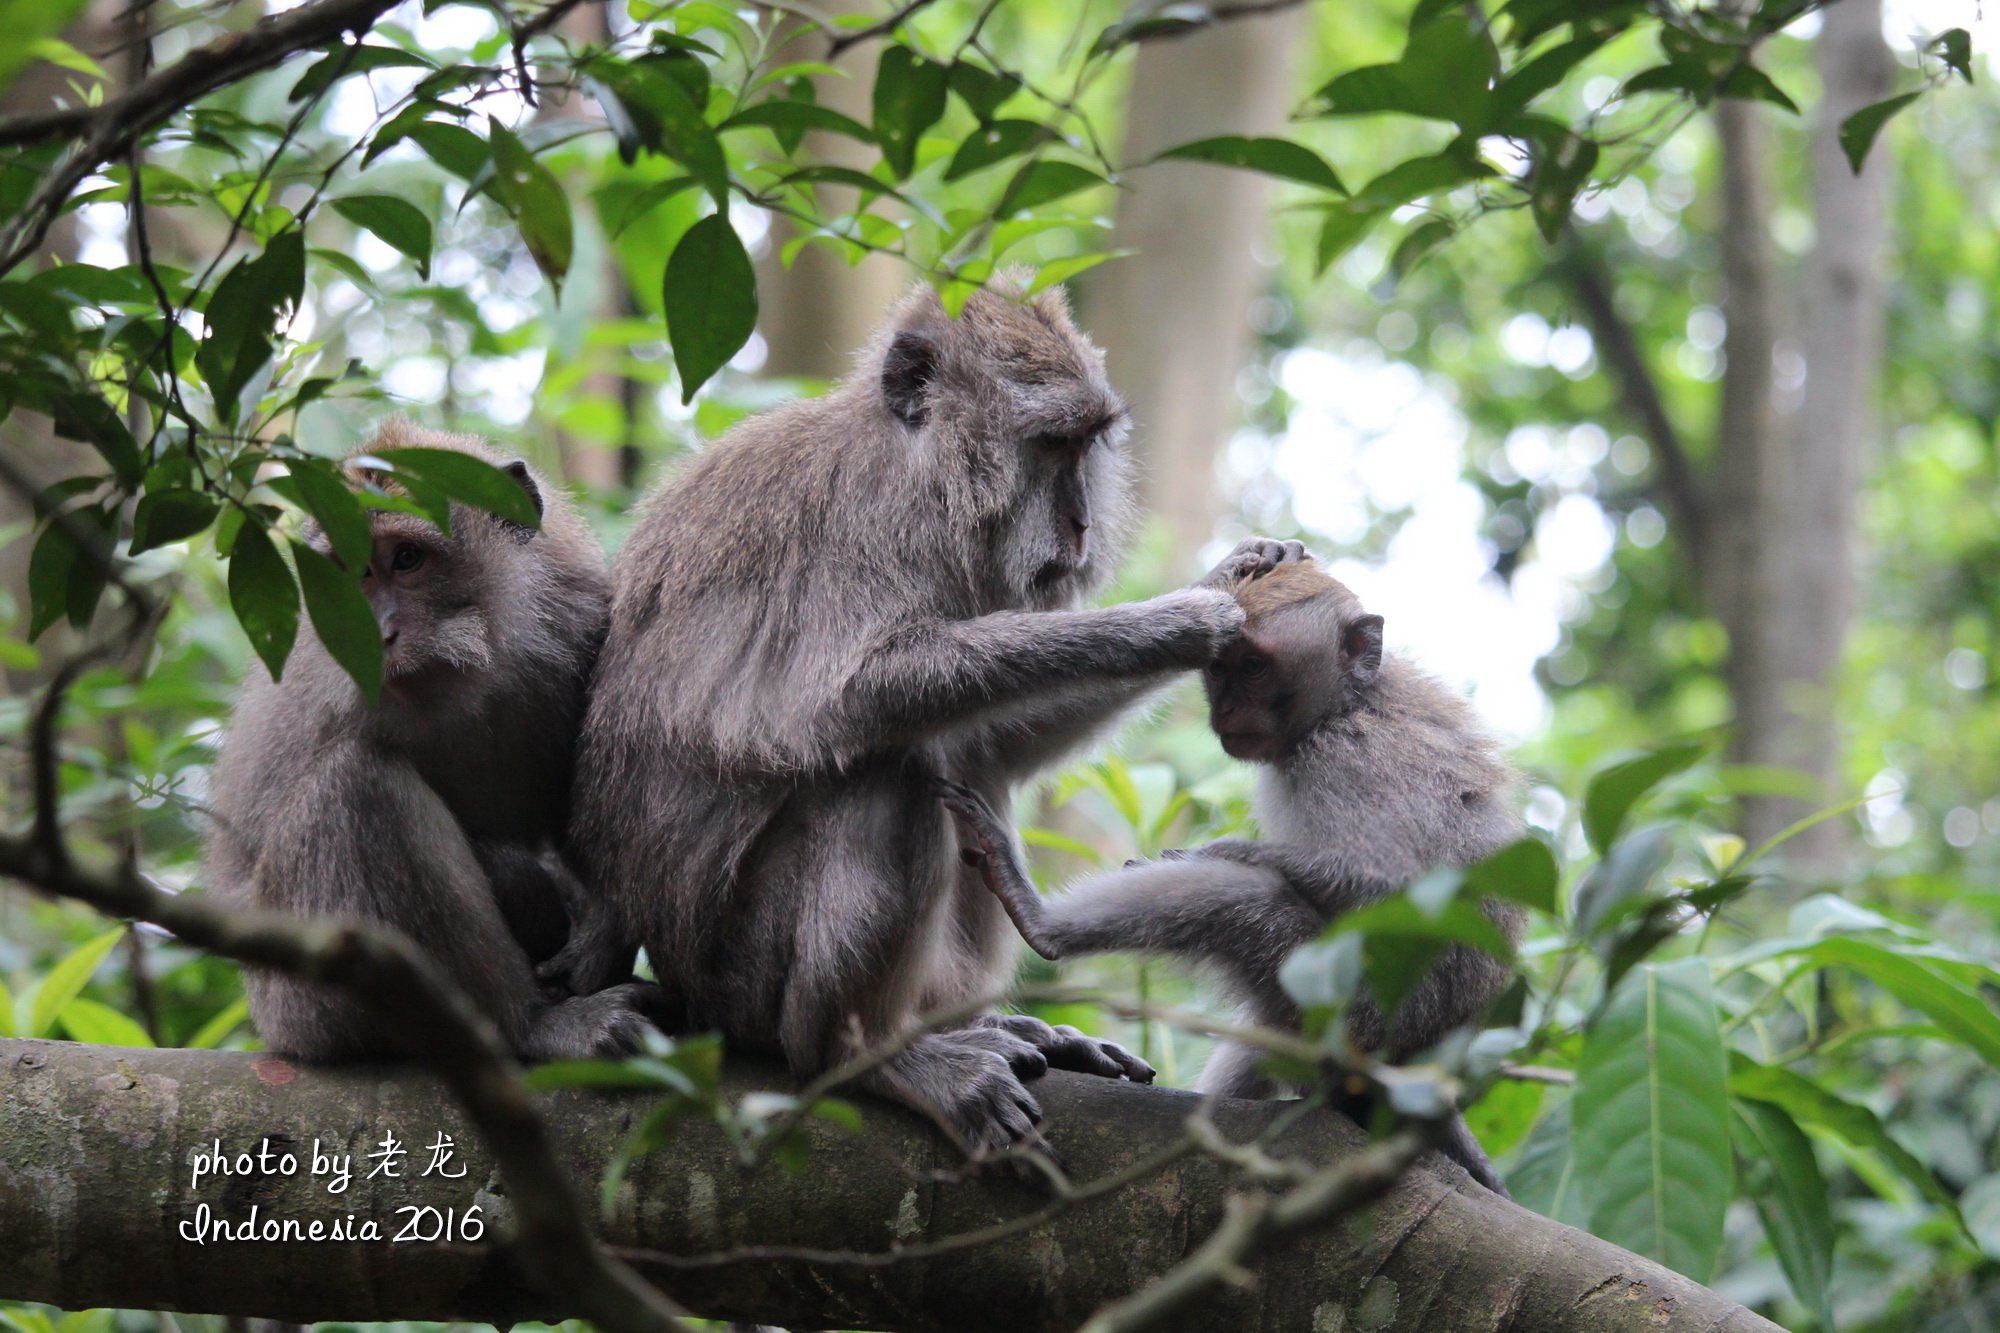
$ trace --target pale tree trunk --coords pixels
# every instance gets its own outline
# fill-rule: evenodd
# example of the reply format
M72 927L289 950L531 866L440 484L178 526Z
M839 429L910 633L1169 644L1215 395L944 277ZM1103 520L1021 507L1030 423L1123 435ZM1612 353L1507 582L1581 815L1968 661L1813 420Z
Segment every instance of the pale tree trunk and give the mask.
M1753 843L1845 793L1838 778L1839 738L1834 703L1857 575L1857 508L1860 483L1874 430L1873 406L1882 334L1884 259L1890 167L1886 142L1877 144L1860 176L1853 173L1838 142L1839 125L1852 112L1889 94L1895 66L1882 38L1881 0L1843 0L1825 9L1816 58L1824 92L1812 144L1815 244L1802 269L1800 301L1807 378L1801 405L1782 433L1781 492L1772 524L1760 531L1768 604L1757 631L1763 636L1758 675L1739 696L1739 750L1744 760L1798 770L1817 788L1814 801L1762 797L1748 803L1745 831ZM1832 873L1841 863L1847 820L1828 820L1795 841L1789 850L1793 863L1808 876Z
M615 346L585 347L581 355L597 363L579 385L583 395L608 399L619 403L622 426L619 439L583 439L554 423L548 428L564 481L605 493L634 490L638 482L640 455L637 440L645 399L644 386L621 371L616 363L624 350ZM566 280L575 291L570 299L588 302L596 321L615 322L636 318L639 311L626 275L592 208L574 207L579 233L575 264ZM575 45L606 45L612 35L607 4L584 4L563 18L556 28ZM582 97L551 89L543 94L538 119L566 120L599 115ZM586 182L580 175L567 182L572 201L582 201Z
M1237 378L1252 344L1248 314L1261 280L1254 249L1267 231L1269 186L1257 176L1202 164L1170 162L1130 170L1112 238L1112 247L1135 250L1137 255L1108 263L1089 278L1084 301L1090 333L1106 350L1111 380L1131 405L1137 451L1146 464L1144 497L1165 528L1177 563L1186 564L1211 537L1218 510L1214 460L1238 422ZM1308 31L1304 7L1220 24L1186 37L1143 44L1136 59L1128 107L1124 161L1138 165L1175 144L1215 135L1279 133L1294 98L1294 60Z
M789 219L773 216L766 252L758 260L759 329L767 346L765 374L837 380L852 368L856 354L899 294L913 281L913 272L892 257L874 253L852 266L828 244L814 243L802 247L788 269L781 262L782 249L798 233ZM814 79L818 101L867 125L872 119L872 86L878 47L863 42L831 63L850 77L819 76ZM866 171L875 153L845 136L816 131L807 136L806 151L814 160ZM825 60L829 39L823 31L803 27L776 52L773 64ZM877 13L878 7L863 0L838 0L818 7L827 14ZM821 187L822 197L832 207L852 207L856 192L846 187Z
M1772 360L1777 324L1775 263L1772 250L1768 110L1755 102L1731 99L1718 103L1714 117L1719 146L1722 214L1719 239L1727 328L1704 549L1690 549L1707 608L1727 629L1731 646L1726 675L1734 705L1734 757L1746 762L1761 762L1776 713L1776 543L1784 535L1785 455L1779 441L1772 392Z

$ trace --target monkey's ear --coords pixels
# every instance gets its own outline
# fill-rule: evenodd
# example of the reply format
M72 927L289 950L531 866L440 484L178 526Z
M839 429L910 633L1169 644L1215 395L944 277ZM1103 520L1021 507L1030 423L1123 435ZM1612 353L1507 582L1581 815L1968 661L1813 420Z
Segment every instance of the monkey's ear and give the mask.
M1383 649L1383 616L1368 614L1357 617L1342 629L1342 653L1348 678L1355 683L1364 684L1372 682L1379 673Z
M515 479L526 493L538 516L544 513L544 498L526 462L521 460L515 460L505 464L502 470Z
M913 332L901 332L896 335L885 354L882 372L882 389L886 404L897 419L914 428L923 425L927 414L925 392L936 372L936 345L929 337Z

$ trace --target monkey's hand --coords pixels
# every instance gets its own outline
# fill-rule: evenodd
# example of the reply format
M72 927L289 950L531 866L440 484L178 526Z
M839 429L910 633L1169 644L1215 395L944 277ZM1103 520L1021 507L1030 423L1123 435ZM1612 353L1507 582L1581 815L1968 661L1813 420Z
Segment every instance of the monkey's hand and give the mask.
M1045 1059L1048 1067L1150 1084L1157 1074L1151 1065L1116 1043L1095 1038L1070 1025L1052 1025L1030 1015L992 1014L980 1020L980 1028L1004 1032L1034 1047Z
M1265 538L1250 538L1240 543L1206 575L1191 586L1228 591L1238 582L1262 576L1280 565L1296 563L1310 557L1302 543L1294 540L1282 541Z
M1141 605L1169 619L1166 636L1180 664L1190 668L1206 666L1222 651L1240 638L1245 616L1234 596L1219 588L1198 584L1153 599Z

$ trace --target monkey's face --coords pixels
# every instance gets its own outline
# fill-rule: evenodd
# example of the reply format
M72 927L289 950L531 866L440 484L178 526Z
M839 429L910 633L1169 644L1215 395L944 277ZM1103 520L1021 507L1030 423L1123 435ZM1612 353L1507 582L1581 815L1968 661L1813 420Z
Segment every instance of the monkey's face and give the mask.
M1009 565L1024 574L1037 602L1053 604L1065 601L1080 587L1092 581L1092 571L1104 562L1106 544L1100 521L1109 499L1119 491L1116 449L1124 427L1123 409L1107 395L1082 405L1083 409L1049 421L1031 422L1020 438L1020 487L1012 515L1012 538Z
M1329 717L1355 707L1380 670L1382 617L1350 613L1332 596L1289 605L1246 626L1242 637L1219 655L1203 674L1210 705L1211 725L1226 753L1239 760L1277 763Z
M480 520L472 515L453 525L459 536L449 540L428 522L405 515L389 514L377 516L371 556L361 584L382 633L385 685L395 692L409 694L444 677L485 666L490 658L487 617L475 592L493 581L489 572L482 570L482 545L460 530Z

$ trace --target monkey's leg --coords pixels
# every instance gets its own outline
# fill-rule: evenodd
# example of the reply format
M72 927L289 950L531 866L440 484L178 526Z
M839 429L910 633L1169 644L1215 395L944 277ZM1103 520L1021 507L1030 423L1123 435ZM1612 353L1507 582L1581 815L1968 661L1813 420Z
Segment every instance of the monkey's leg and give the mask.
M538 998L525 953L508 928L476 856L455 817L409 765L348 741L328 747L299 779L283 816L274 821L255 872L253 894L258 904L311 916L353 916L399 929L430 955L518 1050ZM254 969L248 977L253 1019L268 1047L310 1059L339 1059L395 1053L388 1038L353 1000L335 988Z
M508 927L474 849L447 807L408 764L371 752L358 741L333 745L301 778L286 815L268 837L255 875L258 903L307 915L358 917L399 929L421 948L493 1020L512 1049L527 1054L544 1006L524 951ZM269 973L250 974L253 1017L268 1046L310 1059L338 1059L394 1053L390 1040L351 998L333 988ZM637 1043L627 1031L636 1017L615 1018L611 1010L630 1010L629 997L614 997L593 1007L608 1055ZM567 1054L599 1053L572 1047Z
M1441 1152L1462 1166L1481 1185L1504 1198L1511 1198L1511 1193L1493 1166L1483 1147L1469 1129L1461 1113L1454 1112Z

